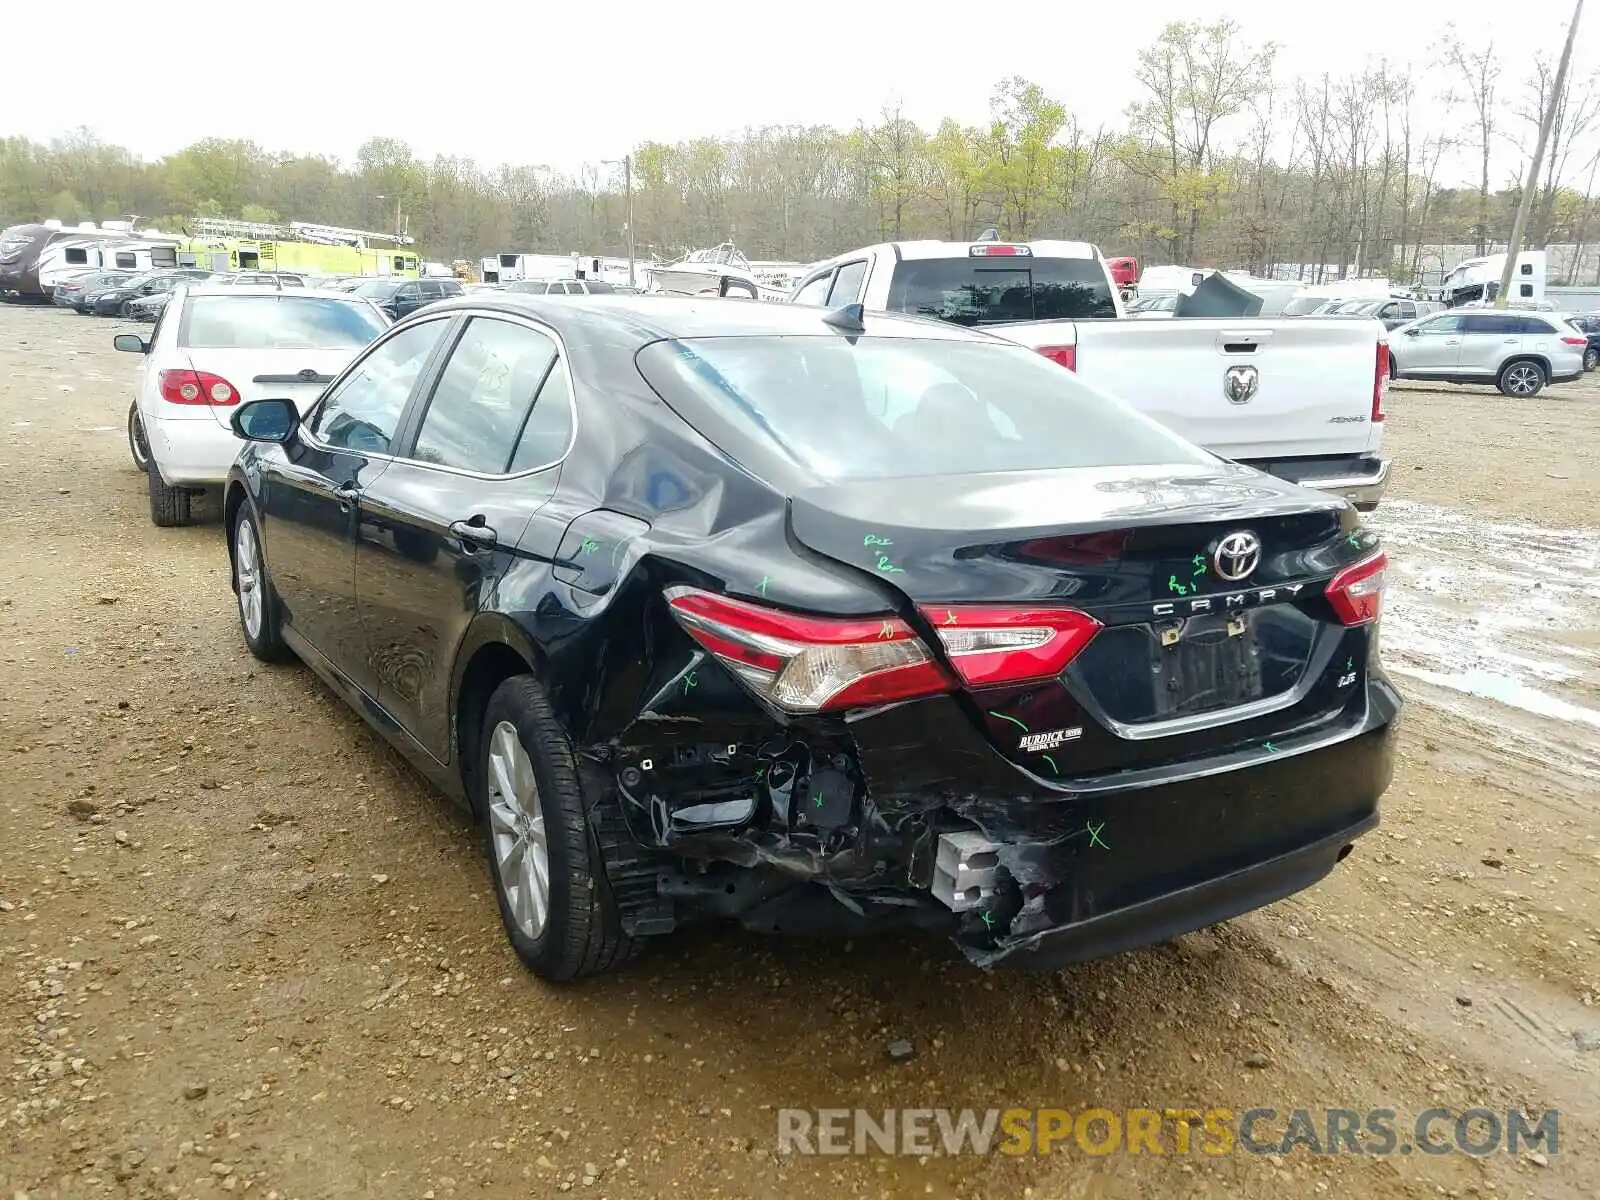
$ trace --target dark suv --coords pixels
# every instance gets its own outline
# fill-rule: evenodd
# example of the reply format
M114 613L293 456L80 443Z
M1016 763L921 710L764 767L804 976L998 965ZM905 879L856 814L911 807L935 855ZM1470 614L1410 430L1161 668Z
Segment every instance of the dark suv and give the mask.
M427 305L443 299L459 297L465 293L460 281L453 279L414 279L392 278L388 279L375 279L361 284L354 289L356 293L369 299L392 318L398 320Z
M1585 371L1593 371L1600 363L1600 314L1592 313L1572 316L1567 321L1587 337L1587 345L1584 352L1583 363Z

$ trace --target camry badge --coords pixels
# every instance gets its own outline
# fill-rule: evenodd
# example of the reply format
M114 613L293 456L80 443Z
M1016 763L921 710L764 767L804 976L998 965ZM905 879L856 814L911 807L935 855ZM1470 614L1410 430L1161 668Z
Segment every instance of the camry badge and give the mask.
M1213 565L1219 577L1228 581L1238 581L1247 578L1259 565L1261 554L1261 543L1256 535L1247 531L1237 531L1222 538L1213 553Z
M1243 405L1251 401L1259 388L1259 371L1254 365L1236 365L1228 368L1224 376L1223 390L1230 403Z

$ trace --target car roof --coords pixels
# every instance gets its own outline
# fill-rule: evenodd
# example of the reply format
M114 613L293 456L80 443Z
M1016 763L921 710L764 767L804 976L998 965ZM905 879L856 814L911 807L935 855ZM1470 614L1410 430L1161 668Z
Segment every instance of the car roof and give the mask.
M841 335L841 330L825 323L829 310L817 306L713 297L690 297L612 293L566 295L555 300L536 294L505 292L478 292L428 305L425 312L433 317L445 312L472 311L531 316L561 332L605 324L616 337L641 345L655 340L722 336ZM868 311L863 318L866 335L928 339L979 341L1013 345L985 332L928 318Z

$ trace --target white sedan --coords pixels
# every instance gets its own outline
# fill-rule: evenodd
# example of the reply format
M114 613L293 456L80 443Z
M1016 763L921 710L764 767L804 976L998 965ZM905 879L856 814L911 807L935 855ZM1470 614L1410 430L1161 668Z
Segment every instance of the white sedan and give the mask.
M192 493L223 484L240 448L228 421L240 404L260 398L290 398L304 413L333 379L390 323L385 314L368 300L347 292L205 285L175 288L148 341L135 334L120 334L113 340L117 350L144 355L128 420L129 445L136 467L147 474L152 522L161 527L188 523Z

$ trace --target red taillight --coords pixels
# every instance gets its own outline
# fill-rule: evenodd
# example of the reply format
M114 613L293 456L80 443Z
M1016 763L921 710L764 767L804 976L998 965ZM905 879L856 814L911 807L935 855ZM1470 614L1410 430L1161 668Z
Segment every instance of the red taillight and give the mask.
M855 708L951 691L956 684L913 630L897 617L843 618L807 616L685 587L675 587L665 593L674 616L689 634L759 695L781 709L797 713Z
M1371 421L1375 423L1382 422L1385 418L1384 405L1390 378L1390 350L1386 342L1380 341L1377 346L1375 374L1372 399Z
M1038 353L1071 371L1075 371L1077 364L1077 353L1075 344L1066 346L1047 346L1038 348Z
M174 404L218 406L230 406L238 403L240 398L237 390L225 378L206 372L187 369L162 370L159 375L159 385L163 399Z
M944 607L920 606L920 611L935 628L953 667L968 686L977 687L1024 683L1056 677L1089 643L1102 626L1095 618L1075 610L1018 608L1009 606L953 605Z
M1561 340L1565 345L1576 347L1586 347L1588 344L1588 339L1584 337L1563 336Z
M1326 594L1341 622L1347 626L1357 626L1377 621L1380 616L1387 556L1380 552L1374 556L1345 568L1336 574L1326 587Z

